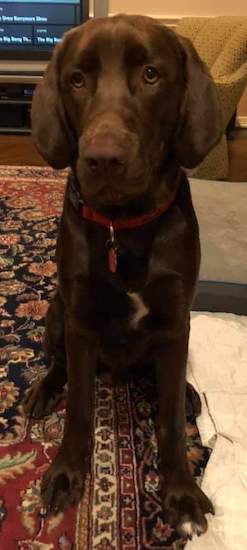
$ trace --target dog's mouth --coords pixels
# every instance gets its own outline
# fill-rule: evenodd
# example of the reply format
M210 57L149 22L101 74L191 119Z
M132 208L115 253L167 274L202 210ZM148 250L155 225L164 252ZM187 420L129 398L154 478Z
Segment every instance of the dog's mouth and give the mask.
M83 171L77 169L77 175L80 185L82 196L87 204L96 208L103 206L115 205L118 206L124 205L137 198L147 191L150 174L143 168L139 168L135 170L131 170L126 174L122 175L121 177L111 176L92 177Z
M109 200L112 202L117 202L115 203L121 202L126 198L124 194L120 189L113 187L108 187L105 189L104 187L102 194L105 199L105 200Z
M82 194L86 203L90 206L97 208L108 206L123 206L129 203L134 200L138 199L138 197L141 197L146 190L146 186L141 188L139 187L134 190L132 189L127 192L127 191L117 187L105 185L103 188L93 194L92 193L88 193L82 190Z

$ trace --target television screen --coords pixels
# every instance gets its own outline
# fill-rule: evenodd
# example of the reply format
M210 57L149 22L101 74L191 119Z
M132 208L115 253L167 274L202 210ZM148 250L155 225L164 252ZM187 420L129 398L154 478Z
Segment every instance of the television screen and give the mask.
M0 59L3 51L11 56L11 52L15 53L15 59L17 53L21 58L25 52L28 57L41 57L46 57L54 46L59 42L64 32L82 21L87 19L88 15L88 2L83 0L42 0L41 2L36 0L0 0Z

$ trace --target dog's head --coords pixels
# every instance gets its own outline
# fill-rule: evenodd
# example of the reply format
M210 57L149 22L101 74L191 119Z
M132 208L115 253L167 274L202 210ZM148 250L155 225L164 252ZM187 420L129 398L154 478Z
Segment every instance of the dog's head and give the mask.
M176 163L188 168L198 165L220 137L220 115L216 90L208 71L190 42L148 17L120 15L112 18L91 20L67 33L60 44L56 47L42 82L37 86L34 96L32 110L32 128L34 140L41 154L52 167L61 168L71 165L76 171L82 195L87 202L96 205L121 204L146 192L167 163Z

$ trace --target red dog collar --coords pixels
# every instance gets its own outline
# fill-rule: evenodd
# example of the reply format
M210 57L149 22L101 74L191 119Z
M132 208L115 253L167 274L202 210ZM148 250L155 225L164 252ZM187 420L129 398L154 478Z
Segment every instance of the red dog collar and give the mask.
M109 228L110 232L110 238L106 243L108 250L108 263L109 269L112 273L116 273L117 269L117 256L118 246L115 237L115 230L126 230L140 227L152 221L168 210L174 200L174 196L168 201L160 205L158 208L140 216L128 219L116 219L112 220L104 216L98 212L84 205L81 205L80 210L83 219L88 220L103 226Z
M165 203L161 204L158 208L140 216L128 219L116 219L112 220L104 216L97 211L90 208L84 205L81 205L81 216L85 219L106 227L110 229L111 227L115 230L127 229L131 229L140 227L152 221L168 210L174 200L174 197L172 197Z
M110 233L110 237L106 243L108 250L108 260L109 270L114 274L117 270L117 257L118 245L115 236L115 230L127 230L140 227L158 218L169 209L174 200L174 195L164 203L163 203L153 210L140 216L126 219L121 218L112 220L112 219L106 217L98 212L85 205L71 179L69 180L69 196L70 200L75 207L78 208L83 219L96 223L109 229Z

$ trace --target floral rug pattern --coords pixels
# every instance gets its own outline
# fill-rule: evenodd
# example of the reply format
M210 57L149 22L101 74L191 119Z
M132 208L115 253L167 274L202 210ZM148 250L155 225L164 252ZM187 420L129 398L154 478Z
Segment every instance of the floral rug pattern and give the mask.
M110 376L97 377L95 399L95 432L91 471L88 477L83 498L78 506L56 516L49 516L40 501L40 480L56 452L62 438L65 410L64 402L49 416L37 421L27 419L22 415L20 404L23 394L30 384L46 373L42 344L45 314L56 285L56 266L54 262L55 243L67 172L56 172L49 168L17 167L0 167L0 309L1 320L0 337L0 545L0 550L135 550L182 549L186 544L171 527L164 523L160 501L157 462L157 445L154 428L155 402L155 386L151 377L113 386ZM193 474L200 480L210 452L201 445L194 417L187 420L187 436L188 456Z

